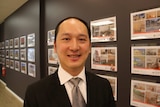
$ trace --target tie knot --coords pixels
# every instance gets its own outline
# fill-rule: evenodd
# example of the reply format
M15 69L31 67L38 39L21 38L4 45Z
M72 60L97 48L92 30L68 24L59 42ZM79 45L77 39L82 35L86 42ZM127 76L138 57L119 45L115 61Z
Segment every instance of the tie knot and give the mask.
M81 78L77 78L79 77L70 79L70 81L74 86L78 86L79 82L80 82Z

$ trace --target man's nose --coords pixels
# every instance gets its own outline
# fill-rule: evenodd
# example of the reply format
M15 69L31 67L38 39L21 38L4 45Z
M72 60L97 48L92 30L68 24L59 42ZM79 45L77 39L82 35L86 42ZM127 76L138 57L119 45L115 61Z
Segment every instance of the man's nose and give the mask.
M79 45L78 40L75 39L74 38L70 44L70 49L75 51L76 50L80 49L79 48Z

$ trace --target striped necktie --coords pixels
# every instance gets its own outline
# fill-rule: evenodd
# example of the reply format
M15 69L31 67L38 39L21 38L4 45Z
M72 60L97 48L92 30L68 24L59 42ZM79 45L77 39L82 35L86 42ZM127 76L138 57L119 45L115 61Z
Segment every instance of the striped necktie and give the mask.
M80 78L73 78L69 81L73 84L72 95L72 107L85 107L86 105L83 97L78 86L78 85L81 80Z

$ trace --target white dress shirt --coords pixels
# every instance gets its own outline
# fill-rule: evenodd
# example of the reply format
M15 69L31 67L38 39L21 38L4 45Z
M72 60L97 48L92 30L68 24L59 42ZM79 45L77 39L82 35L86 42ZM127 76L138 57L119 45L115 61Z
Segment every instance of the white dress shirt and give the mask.
M80 74L74 77L63 69L60 65L58 71L58 75L60 82L60 84L65 86L66 90L70 100L70 101L72 105L72 93L71 95L72 92L73 84L68 81L72 78L74 78L78 77L82 79L82 81L80 81L79 85L78 85L82 94L83 97L87 105L87 98L86 83L85 68L85 66L83 69L80 73Z

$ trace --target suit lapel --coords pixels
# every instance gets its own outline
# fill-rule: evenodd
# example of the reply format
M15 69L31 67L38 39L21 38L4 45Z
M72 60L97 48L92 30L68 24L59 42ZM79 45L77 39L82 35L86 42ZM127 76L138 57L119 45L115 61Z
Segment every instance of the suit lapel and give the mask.
M94 88L97 88L93 85L95 85L94 78L93 80L92 75L89 74L91 73L86 72L86 76L87 86L87 106L85 107L95 107L96 105L96 89Z
M50 83L51 88L50 89L48 93L50 97L49 99L51 99L51 103L53 107L55 107L55 105L58 107L71 107L71 104L67 93L64 85L60 85L60 82L58 77L58 73L56 72L53 76Z
M58 77L58 73L56 72L57 73L53 74L50 80L50 84L49 87L50 87L48 91L48 96L49 96L48 100L50 100L49 102L51 103L51 107L72 107L70 101L66 90L64 85L60 85L60 82ZM91 74L87 72L86 73L87 89L87 103L86 107L96 107L96 91L95 82L93 78L92 74Z

